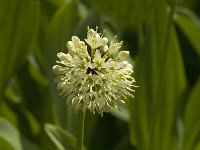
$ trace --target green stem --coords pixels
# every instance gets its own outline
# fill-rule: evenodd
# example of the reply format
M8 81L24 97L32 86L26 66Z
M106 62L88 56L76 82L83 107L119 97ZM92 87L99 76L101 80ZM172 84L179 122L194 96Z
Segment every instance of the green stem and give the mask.
M94 49L91 49L91 58L93 61L94 55Z
M78 130L77 137L76 150L82 150L84 137L84 124L85 116L85 112L81 112L81 110L78 115Z

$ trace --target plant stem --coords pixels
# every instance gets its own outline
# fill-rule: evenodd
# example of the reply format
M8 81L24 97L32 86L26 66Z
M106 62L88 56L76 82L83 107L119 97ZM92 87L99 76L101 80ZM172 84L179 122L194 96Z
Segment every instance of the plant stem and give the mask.
M91 59L95 58L94 57L94 53L95 53L93 48L92 50L91 48Z
M77 137L76 150L82 150L84 137L84 125L85 115L85 111L83 112L79 111L78 118L78 130Z

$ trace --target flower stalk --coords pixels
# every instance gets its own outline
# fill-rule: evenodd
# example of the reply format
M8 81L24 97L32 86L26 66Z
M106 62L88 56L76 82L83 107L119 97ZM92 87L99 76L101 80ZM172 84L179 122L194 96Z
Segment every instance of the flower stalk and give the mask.
M94 53L95 53L94 49L91 49L91 59L95 58L94 57Z
M79 110L78 119L78 131L77 129L78 133L77 131L77 137L76 150L82 150L83 146L84 136L84 126L85 114L85 110L84 112L80 111Z

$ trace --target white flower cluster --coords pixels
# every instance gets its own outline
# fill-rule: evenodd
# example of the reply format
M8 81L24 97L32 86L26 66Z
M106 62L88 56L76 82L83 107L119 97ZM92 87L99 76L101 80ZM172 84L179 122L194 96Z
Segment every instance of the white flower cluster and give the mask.
M114 43L112 40L108 45L108 39L99 33L97 33L97 27L96 31L88 28L87 37L85 40L85 42L80 40L77 36L73 36L71 41L68 41L67 46L68 50L67 54L61 52L57 54L59 61L57 61L58 65L53 66L53 71L57 76L54 81L57 82L57 88L61 91L61 95L66 96L68 95L68 102L76 112L78 110L84 111L88 110L93 113L97 112L102 115L105 112L109 112L111 106L118 109L117 104L118 101L124 102L123 100L127 98L127 96L132 96L132 87L135 80L131 75L133 72L132 65L125 61L126 57L130 54L128 51L119 51L122 45L122 42L118 43Z

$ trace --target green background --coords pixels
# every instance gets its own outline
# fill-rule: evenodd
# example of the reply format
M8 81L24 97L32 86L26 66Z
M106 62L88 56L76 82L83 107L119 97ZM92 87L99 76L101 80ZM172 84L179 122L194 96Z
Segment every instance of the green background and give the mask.
M121 112L112 109L110 113L103 116L87 113L85 123L85 130L84 149L93 150L200 150L200 53L200 1L194 0L80 0L0 0L0 150L49 150L64 149L73 150L75 146L77 126L77 115L66 104L65 98L60 97L54 79L52 68L56 60L56 54L61 51L67 53L66 43L74 35L79 36L82 40L86 38L87 26L94 28L98 26L100 32L106 30L106 36L112 40L115 35L124 42L122 50L129 50L131 56L129 60L134 67L133 77L137 80L136 85L139 86L134 94L135 98L126 100L126 105L120 104Z

